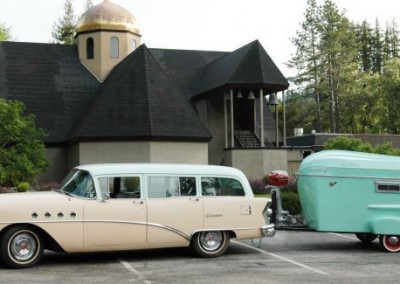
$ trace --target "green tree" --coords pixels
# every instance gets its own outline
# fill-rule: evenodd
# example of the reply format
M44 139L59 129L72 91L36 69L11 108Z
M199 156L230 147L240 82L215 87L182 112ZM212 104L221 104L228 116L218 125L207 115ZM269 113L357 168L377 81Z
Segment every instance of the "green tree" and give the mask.
M21 102L4 100L0 98L0 185L5 186L16 186L21 182L33 182L35 178L39 173L44 172L47 167L47 161L45 157L45 147L42 141L45 134L42 130L36 128L33 115L24 115L24 106Z
M12 39L11 36L10 28L9 28L3 24L1 22L0 25L0 41L7 41Z
M64 6L64 14L63 18L61 18L55 23L53 27L52 36L56 43L62 44L71 45L75 44L75 33L76 21L72 4L71 0L66 0Z
M379 22L380 21L376 20L374 31L373 44L372 56L373 68L372 67L373 72L377 73L381 73L382 69L382 61L383 45L382 34Z
M86 0L84 7L84 10L85 12L93 6L93 2L90 0Z
M320 69L320 56L318 47L320 42L320 34L318 33L319 27L319 8L317 5L315 0L308 0L307 3L308 6L305 13L305 19L301 26L301 30L297 31L296 37L292 38L292 42L296 48L296 55L289 61L288 66L292 68L296 68L299 71L297 75L293 80L296 84L304 87L305 94L312 94L315 101L315 127L319 133L322 131L321 100L321 92L319 84L321 67Z
M359 43L359 56L361 61L360 64L362 71L367 72L368 72L372 70L372 59L373 37L373 30L370 24L365 20L361 23L361 24L356 26L356 34L357 40Z
M353 81L353 76L356 75L358 69L357 58L358 46L356 42L354 26L344 14L339 12L337 7L331 0L325 0L321 10L321 43L320 47L322 56L322 61L324 68L324 88L329 98L329 113L330 131L338 133L341 131L341 102L351 89L350 87Z
M400 111L399 113L400 105L400 58L394 58L387 61L381 77L381 87L382 93L385 99L385 103L386 111L387 115L385 124L387 132L395 134L400 134Z
M324 144L324 150L343 150L363 152L380 154L393 155L400 156L400 150L396 149L393 149L390 143L386 143L373 147L370 143L364 142L363 143L361 139L343 136L331 138Z

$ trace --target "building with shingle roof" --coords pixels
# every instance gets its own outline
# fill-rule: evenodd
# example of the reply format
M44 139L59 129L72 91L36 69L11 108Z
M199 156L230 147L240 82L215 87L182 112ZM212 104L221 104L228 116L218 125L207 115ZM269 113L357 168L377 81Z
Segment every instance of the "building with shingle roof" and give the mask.
M59 181L69 169L77 165L104 162L152 162L222 164L240 168L250 176L261 176L270 161L286 163L286 158L276 147L282 139L281 134L277 131L273 113L268 105L268 96L287 90L289 83L257 40L230 52L149 48L141 42L141 36L136 20L130 12L107 0L90 8L77 23L76 46L52 44L12 42L0 42L0 97L24 102L27 112L35 115L37 125L48 134L45 139L47 156L51 164L48 171L41 177L41 181Z

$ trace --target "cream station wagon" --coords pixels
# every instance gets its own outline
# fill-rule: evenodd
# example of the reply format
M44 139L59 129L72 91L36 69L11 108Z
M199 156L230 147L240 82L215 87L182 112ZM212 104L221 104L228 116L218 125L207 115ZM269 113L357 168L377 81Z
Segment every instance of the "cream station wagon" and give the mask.
M49 192L13 193L0 195L0 259L7 266L13 268L24 268L33 266L41 259L44 249L70 253L126 250L190 246L197 255L204 257L216 257L221 255L227 250L230 238L243 239L260 238L264 236L273 236L275 232L274 224L266 224L270 200L266 198L255 198L244 174L240 171L231 167L195 165L156 164L99 164L75 167L68 175L61 184L59 189Z

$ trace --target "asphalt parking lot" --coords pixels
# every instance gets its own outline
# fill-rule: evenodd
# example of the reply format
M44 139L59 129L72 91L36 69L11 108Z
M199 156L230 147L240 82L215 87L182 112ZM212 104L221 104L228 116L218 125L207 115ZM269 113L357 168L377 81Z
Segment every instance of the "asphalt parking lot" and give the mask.
M61 254L46 252L44 257L38 266L30 269L18 270L11 270L0 266L0 283L166 283L330 283L397 283L400 278L400 254L388 253L380 250L378 240L368 245L362 244L353 235L347 234L278 231L275 237L267 239L241 242L232 241L229 249L224 256L214 259L205 259L194 257L188 249L170 249L116 253L78 254Z

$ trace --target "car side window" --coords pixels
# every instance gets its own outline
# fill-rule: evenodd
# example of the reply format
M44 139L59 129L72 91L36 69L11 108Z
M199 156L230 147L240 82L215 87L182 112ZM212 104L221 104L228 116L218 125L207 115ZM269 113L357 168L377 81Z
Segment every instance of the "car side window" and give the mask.
M202 193L203 196L244 196L245 194L244 189L242 185L238 180L231 178L209 177L201 177Z
M119 177L110 177L100 178L99 181L100 189L103 195L108 194L110 198L140 198L140 177L134 176L127 176Z
M164 176L148 176L148 198L163 198L185 196L196 196L196 177L186 177Z

